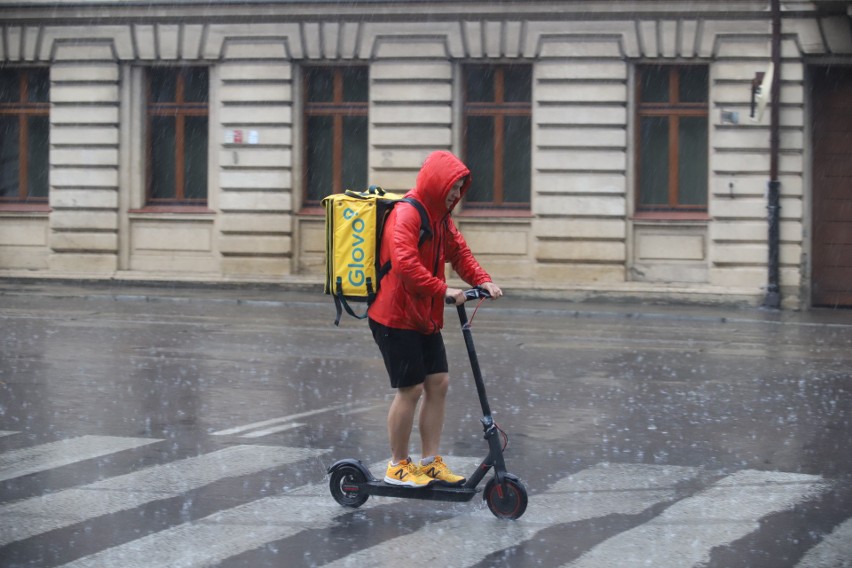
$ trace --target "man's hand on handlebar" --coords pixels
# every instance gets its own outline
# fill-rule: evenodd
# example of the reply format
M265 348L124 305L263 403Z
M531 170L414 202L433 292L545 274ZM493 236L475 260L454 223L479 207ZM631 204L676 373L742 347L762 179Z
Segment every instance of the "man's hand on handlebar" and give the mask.
M503 295L501 288L492 282L485 282L479 286L489 294L491 298L495 300L499 298Z
M490 281L482 284L478 287L468 291L448 287L445 292L445 304L462 305L469 299L474 299L478 297L489 297L492 299L496 299L502 296L503 293L499 286ZM468 294L473 292L473 296Z
M448 287L445 292L445 304L462 305L466 300L463 290L454 288Z

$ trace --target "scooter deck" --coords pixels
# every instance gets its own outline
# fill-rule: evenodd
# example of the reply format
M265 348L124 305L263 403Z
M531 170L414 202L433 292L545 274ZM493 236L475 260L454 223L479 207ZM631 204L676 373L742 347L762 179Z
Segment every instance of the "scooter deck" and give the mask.
M470 501L480 491L476 488L460 487L454 487L435 484L424 488L414 488L389 484L379 480L370 480L365 484L367 492L371 495L409 498L425 500L464 502Z

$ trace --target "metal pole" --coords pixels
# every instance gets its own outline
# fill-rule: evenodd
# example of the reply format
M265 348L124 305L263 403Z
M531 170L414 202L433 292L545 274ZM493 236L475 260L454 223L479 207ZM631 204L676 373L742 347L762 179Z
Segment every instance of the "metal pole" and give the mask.
M487 429L493 422L490 408L485 391L484 382L479 364L477 355L474 344L473 339L464 304L456 306L462 330L463 336L467 349L478 395L480 401L483 414L483 426Z
M771 47L771 55L774 71L771 84L770 97L771 106L770 111L770 179L768 185L768 280L763 307L771 309L780 309L781 305L779 257L780 239L780 181L778 180L780 109L781 45L781 19L780 0L771 0L771 26L772 30Z

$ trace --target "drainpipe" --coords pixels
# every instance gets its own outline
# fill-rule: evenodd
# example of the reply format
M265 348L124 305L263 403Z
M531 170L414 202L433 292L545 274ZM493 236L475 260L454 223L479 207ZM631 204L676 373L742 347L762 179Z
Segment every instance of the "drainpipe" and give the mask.
M771 55L774 71L771 83L770 98L770 179L768 185L768 279L763 307L770 309L781 309L779 254L780 232L779 228L780 210L780 182L778 178L779 151L780 100L781 53L781 19L780 0L770 0L771 12Z

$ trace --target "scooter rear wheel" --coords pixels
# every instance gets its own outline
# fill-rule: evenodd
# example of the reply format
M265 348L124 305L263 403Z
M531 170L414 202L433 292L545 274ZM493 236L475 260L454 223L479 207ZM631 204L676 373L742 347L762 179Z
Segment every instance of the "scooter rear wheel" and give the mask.
M496 517L514 520L522 516L526 509L528 501L527 491L521 482L510 478L505 478L505 491L495 477L492 477L486 485L484 492L484 497L490 510Z
M363 490L363 485L367 482L367 478L361 470L353 465L343 465L338 467L331 473L329 483L330 492L335 500L341 505L346 507L355 508L359 507L365 503L370 495ZM361 488L357 487L360 484Z

